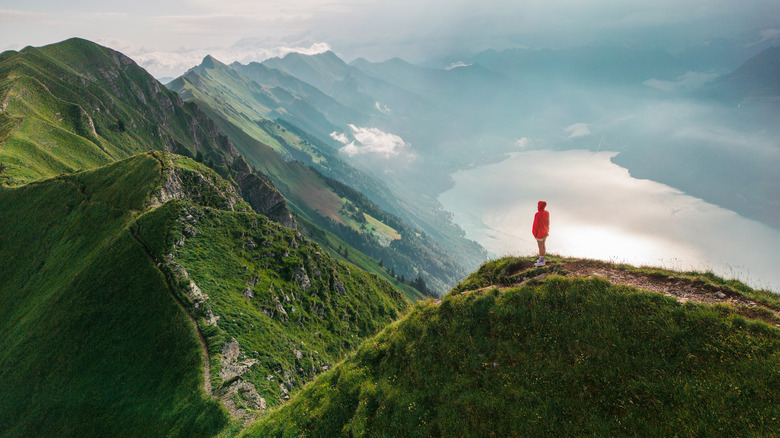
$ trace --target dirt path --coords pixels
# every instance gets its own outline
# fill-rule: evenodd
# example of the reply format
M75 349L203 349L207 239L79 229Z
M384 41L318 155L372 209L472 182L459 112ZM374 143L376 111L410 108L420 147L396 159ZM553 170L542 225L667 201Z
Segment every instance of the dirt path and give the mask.
M636 272L607 263L590 260L553 261L540 270L531 271L534 267L531 261L520 263L513 272L508 273L509 278L517 277L517 282L513 284L496 285L462 293L477 293L487 289L515 287L533 280L543 280L549 275L555 274L567 277L600 277L612 283L660 293L673 298L682 303L689 302L708 304L730 304L740 315L762 320L773 325L780 327L780 309L766 304L753 301L730 289L707 284L700 281L657 274Z

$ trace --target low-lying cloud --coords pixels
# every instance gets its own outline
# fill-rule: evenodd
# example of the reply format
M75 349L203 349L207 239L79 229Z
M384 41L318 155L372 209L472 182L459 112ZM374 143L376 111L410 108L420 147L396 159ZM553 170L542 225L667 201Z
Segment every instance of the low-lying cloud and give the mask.
M576 123L565 128L565 132L570 135L568 135L567 139L572 139L586 136L591 134L590 125L586 123Z
M688 72L673 81L651 79L644 81L643 85L647 86L668 92L689 91L697 89L707 83L714 81L719 75L716 73L692 72Z
M227 48L199 49L182 49L174 51L156 50L148 50L131 47L117 48L117 44L110 47L116 48L132 58L142 67L158 78L167 76L176 77L182 74L190 68L199 64L206 55L210 55L227 64L234 62L245 64L253 62L261 62L272 57L283 57L290 53L301 53L307 55L314 55L331 50L330 44L322 42L317 42L307 46L280 45L269 47L264 47L260 45L256 45L250 41L244 41Z
M339 151L351 156L362 155L378 155L388 159L408 150L411 146L403 140L400 136L385 132L377 128L358 127L354 125L350 124L352 142L346 133L331 132L330 136L335 140L345 145Z

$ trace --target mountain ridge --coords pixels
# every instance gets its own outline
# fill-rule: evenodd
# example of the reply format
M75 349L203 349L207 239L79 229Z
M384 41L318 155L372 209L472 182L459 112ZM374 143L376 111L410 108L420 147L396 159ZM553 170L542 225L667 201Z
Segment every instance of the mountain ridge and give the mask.
M509 257L488 262L444 298L419 304L409 315L362 345L355 355L307 386L298 396L245 430L240 436L330 436L346 431L355 435L486 436L636 435L640 436L695 435L702 433L777 435L777 395L772 393L780 379L777 367L780 336L777 296L705 274L634 268L603 262L556 258L544 268L534 268L532 258ZM684 282L696 287L700 297L711 296L724 302L739 295L772 307L760 313L747 303L724 305L696 304L623 285L624 279L603 279L607 271L655 282L679 285L692 296ZM726 299L714 295L721 290Z

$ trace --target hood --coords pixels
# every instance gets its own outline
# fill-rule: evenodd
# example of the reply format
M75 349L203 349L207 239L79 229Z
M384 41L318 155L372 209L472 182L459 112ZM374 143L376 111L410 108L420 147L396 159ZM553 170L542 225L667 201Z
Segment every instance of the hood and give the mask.
M543 211L546 207L547 203L544 201L539 201L538 204L538 209L539 211Z

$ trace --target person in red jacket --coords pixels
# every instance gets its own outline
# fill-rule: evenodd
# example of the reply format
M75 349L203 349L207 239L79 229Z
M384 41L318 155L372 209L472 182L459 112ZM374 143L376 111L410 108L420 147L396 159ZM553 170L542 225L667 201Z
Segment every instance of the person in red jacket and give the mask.
M535 214L532 228L532 232L538 243L539 257L535 263L534 266L540 267L545 265L545 258L546 250L545 243L549 233L549 212L545 210L547 203L544 201L538 201L538 212Z

